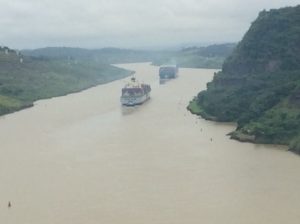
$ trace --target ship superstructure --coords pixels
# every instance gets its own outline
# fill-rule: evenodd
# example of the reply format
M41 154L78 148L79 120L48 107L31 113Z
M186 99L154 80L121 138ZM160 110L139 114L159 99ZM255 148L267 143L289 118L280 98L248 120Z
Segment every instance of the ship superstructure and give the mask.
M132 106L141 104L148 100L150 97L151 88L150 85L141 83L138 82L134 76L133 78L131 78L130 82L125 85L122 89L121 101L122 105L128 106Z

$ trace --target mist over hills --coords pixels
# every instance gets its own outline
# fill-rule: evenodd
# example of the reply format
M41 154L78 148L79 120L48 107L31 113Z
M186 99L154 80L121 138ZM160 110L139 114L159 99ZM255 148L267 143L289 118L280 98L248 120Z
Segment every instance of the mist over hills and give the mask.
M135 50L114 48L90 49L79 48L63 47L48 47L44 48L30 50L22 50L22 54L29 56L40 58L44 57L45 58L65 59L88 60L92 60L101 62L106 63L119 63L134 62L138 62L151 61L154 55L161 53L158 53L150 51Z
M60 47L51 47L32 50L22 50L22 54L33 57L42 58L68 59L85 60L92 60L103 63L110 64L124 63L145 62L152 62L156 65L159 65L172 62L177 64L181 67L208 68L221 68L222 64L227 56L232 52L236 45L235 43L231 43L227 44L220 44L210 45L206 47L189 47L178 50L138 50L114 48L91 49Z

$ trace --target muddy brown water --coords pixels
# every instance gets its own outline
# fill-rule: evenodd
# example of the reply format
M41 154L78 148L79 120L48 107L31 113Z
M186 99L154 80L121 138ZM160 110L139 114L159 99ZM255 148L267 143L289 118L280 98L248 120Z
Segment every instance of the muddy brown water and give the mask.
M0 224L94 224L98 223L117 224L242 224L283 224L300 224L300 173L300 157L286 151L285 147L248 144L230 140L226 134L234 129L234 125L209 122L190 114L186 109L189 100L212 79L214 70L196 69L180 69L178 78L161 85L158 79L158 68L145 63L121 65L136 72L136 78L152 84L152 99L140 107L122 108L119 101L120 92L127 79L95 87L82 92L37 102L33 108L0 117ZM10 200L11 207L7 208Z

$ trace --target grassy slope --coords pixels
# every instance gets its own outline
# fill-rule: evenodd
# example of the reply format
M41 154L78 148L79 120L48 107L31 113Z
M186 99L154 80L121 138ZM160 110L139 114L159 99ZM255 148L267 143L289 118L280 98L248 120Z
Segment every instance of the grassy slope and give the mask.
M300 6L275 10L263 11L252 25L233 53L227 59L224 64L221 72L215 75L213 81L207 84L207 90L199 93L196 99L190 106L191 110L196 101L198 108L201 108L201 115L209 119L213 118L219 121L234 121L238 122L238 128L232 135L233 138L258 142L263 143L270 143L287 144L294 152L300 152L300 44L299 40L300 34Z
M91 61L64 60L44 59L35 59L18 55L12 51L5 55L5 49L0 49L0 115L15 111L30 106L32 106L33 102L39 99L48 98L82 90L92 86L108 82L125 77L131 72L121 69L112 66ZM20 58L23 57L23 63L20 63Z

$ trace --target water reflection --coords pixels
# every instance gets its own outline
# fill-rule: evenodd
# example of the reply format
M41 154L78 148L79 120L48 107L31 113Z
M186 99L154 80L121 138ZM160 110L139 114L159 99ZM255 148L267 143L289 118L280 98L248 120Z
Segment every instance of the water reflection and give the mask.
M150 99L144 102L143 104L131 106L126 106L122 105L121 108L121 112L123 116L131 115L132 114L142 109L143 108L145 108L147 104L149 104L151 100L151 97Z
M127 116L125 115L129 115L133 113L137 110L138 110L139 106L121 106L121 111L122 115Z
M167 80L165 79L159 79L159 84L162 85L166 84Z
M171 79L159 79L159 83L160 85L164 85L168 83L167 82L171 81Z

